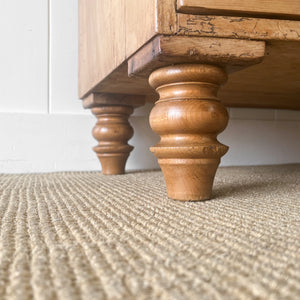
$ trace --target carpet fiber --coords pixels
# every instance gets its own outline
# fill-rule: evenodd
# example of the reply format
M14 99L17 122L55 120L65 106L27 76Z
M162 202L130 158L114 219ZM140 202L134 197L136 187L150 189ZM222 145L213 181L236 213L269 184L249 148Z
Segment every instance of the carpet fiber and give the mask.
M277 166L220 168L216 176L213 200L202 202L178 202L167 198L161 172L132 172L119 176L104 176L97 172L67 172L47 174L0 174L0 299L204 299L300 299L300 164Z

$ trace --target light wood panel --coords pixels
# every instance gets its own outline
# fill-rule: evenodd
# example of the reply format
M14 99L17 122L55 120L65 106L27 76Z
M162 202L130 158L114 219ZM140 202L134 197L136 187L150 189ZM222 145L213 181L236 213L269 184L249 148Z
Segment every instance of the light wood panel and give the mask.
M126 52L125 56L128 57L132 54L138 49L145 43L155 35L156 30L155 13L156 15L155 1L151 0L145 0L141 1L133 0L122 1L126 4L125 7L126 11L125 22L124 24L120 23L118 25L119 27L124 26L125 28L125 34Z
M290 19L300 19L300 0L250 0L252 1L237 0L177 0L177 8L179 12L185 13L202 14L222 15L226 15L251 16L270 16L283 19L287 18Z
M82 97L86 94L100 81L125 60L126 48L125 41L125 2L122 0L112 0L108 1L96 0L92 1L86 0L79 0L79 87L79 96Z
M157 9L156 12L156 21L157 33L162 34L171 34L176 32L177 24L176 3L176 1L172 0L155 0Z
M183 14L178 14L178 28L177 35L200 36L220 37L246 39L265 40L277 40L300 41L300 22L298 21L284 20L240 17L224 16L199 15Z
M174 0L125 0L111 0L107 1L99 0L79 0L79 94L80 98L84 98L111 73L115 71L129 57L148 41L158 34L171 34L176 32L177 28L176 3Z
M98 84L126 60L131 55L150 39L166 27L170 33L170 27L175 30L176 28L174 21L175 9L173 2L173 14L169 11L169 17L162 22L157 22L162 18L157 16L168 12L170 1L162 4L160 0L157 9L155 1L151 0L129 0L125 1L121 0L111 0L107 1L99 0L79 0L79 96L82 98L92 91L97 84ZM174 23L171 27L170 22Z

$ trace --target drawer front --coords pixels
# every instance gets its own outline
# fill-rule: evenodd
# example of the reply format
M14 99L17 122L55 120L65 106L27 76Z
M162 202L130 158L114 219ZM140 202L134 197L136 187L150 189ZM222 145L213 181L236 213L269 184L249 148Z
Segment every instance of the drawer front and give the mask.
M260 16L277 18L281 19L285 19L300 20L300 0L253 0L249 1L239 0L177 0L177 11L182 13L201 14L205 14L229 16Z

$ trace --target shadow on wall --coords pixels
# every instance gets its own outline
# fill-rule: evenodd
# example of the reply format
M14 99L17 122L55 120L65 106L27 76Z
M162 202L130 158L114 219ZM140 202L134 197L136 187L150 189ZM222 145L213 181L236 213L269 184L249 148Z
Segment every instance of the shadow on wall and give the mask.
M129 142L129 144L134 145L134 149L130 155L126 167L127 170L154 169L159 169L159 165L158 165L156 157L151 153L149 148L159 142L159 136L152 131L150 125L148 121L148 117L142 116L135 116L130 119L130 123L134 129L134 134L133 138Z

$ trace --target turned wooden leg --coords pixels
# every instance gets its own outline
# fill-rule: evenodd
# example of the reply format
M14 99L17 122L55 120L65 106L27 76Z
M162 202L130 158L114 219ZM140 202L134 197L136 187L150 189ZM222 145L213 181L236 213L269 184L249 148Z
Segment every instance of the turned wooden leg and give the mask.
M133 148L132 146L128 145L128 141L133 135L133 129L128 120L133 111L133 107L129 106L123 106L120 105L116 106L101 106L92 108L92 112L97 118L97 122L93 130L93 136L98 141L98 145L93 148L97 155L102 165L102 173L108 175L123 174L125 171L125 165L128 157Z
M137 95L96 93L92 93L83 99L83 107L92 109L92 113L97 117L97 122L93 130L93 136L98 141L98 145L93 148L97 155L102 166L102 173L107 175L122 174L125 172L125 165L128 157L133 148L127 142L133 135L133 129L130 125L128 119L134 109L145 104L145 97Z
M162 68L155 71L151 74L149 80L150 84L159 93L160 98L156 103L150 115L150 124L152 128L161 138L160 142L150 149L157 157L166 182L168 195L171 199L184 200L203 200L211 198L214 177L221 158L227 151L228 147L218 142L217 135L226 128L228 121L228 114L226 108L218 101L217 94L220 85L226 82L227 76L224 70L218 66L199 64L181 64Z

